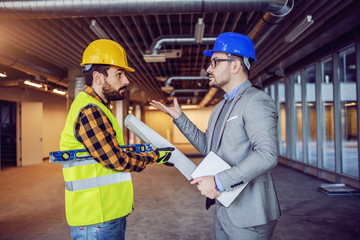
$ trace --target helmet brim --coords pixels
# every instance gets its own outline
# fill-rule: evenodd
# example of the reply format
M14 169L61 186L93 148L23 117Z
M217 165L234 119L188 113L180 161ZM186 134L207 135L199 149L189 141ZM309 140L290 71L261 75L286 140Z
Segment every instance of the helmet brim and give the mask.
M202 53L206 56L210 56L211 57L213 55L214 51L212 50L206 50ZM256 62L258 60L256 58L248 57L254 61L252 62ZM232 54L235 55L237 54ZM237 55L240 56L242 55Z
M120 67L127 71L131 72L135 72L135 69L128 67L119 66L117 67ZM80 65L83 67L87 64L92 64L90 63L81 63ZM113 66L117 66L118 65L111 65ZM97 64L99 63L95 63L93 64ZM108 64L110 65L112 64Z
M125 70L131 72L135 72L135 69L128 67L124 67Z
M206 56L210 56L211 57L212 56L214 51L212 50L206 50L202 53Z

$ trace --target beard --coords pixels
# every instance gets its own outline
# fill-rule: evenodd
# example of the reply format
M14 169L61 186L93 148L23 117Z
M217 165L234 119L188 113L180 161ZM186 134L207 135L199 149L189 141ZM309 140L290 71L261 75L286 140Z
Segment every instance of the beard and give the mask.
M110 83L109 85L105 79L105 81L102 90L103 90L103 94L105 98L109 101L114 101L123 100L124 98L124 93L119 92L127 87L125 85L117 90L110 85Z
M219 89L223 89L224 86L228 85L231 80L231 76L229 72L225 71L224 70L222 74L217 74L217 76L216 76L213 74L209 74L209 78L211 78L213 79L209 82L209 86L212 87Z

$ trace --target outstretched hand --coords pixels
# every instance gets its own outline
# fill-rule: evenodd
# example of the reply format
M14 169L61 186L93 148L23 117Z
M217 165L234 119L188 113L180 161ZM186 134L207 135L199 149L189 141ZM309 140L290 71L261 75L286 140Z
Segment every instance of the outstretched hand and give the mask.
M152 100L149 104L154 107L163 112L167 114L173 118L175 119L179 117L181 114L181 110L178 103L177 99L175 97L173 104L174 102L174 106L172 107L168 107L161 103L161 102L154 100Z

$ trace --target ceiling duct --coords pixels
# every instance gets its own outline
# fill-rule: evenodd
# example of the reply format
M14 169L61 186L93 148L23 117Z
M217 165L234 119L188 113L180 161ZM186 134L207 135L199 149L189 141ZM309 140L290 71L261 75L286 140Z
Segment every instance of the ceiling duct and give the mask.
M93 0L89 1L77 0L72 1L56 0L15 0L11 1L4 1L0 2L0 18L34 19L45 18L83 17L104 16L134 15L145 14L167 14L184 12L191 13L214 12L230 12L253 11L268 11L276 13L282 9L287 0L225 0L221 1L207 0L185 0L181 1L167 0L115 0Z
M214 97L218 90L217 88L211 87L205 96L202 100L198 105L199 108L205 107L211 100Z
M248 35L249 39L250 37L254 43L255 48L257 48L276 27L281 21L284 17L290 13L294 5L294 0L285 0L287 1L282 1L283 3L282 7L280 9L272 11L269 11L264 14L262 18L252 29Z
M206 89L177 89L173 91L172 92L170 95L170 97L174 97L176 93L186 93L191 92L189 93L194 93L194 95L196 95L200 92L207 92L210 90Z
M171 86L171 82L174 81L192 81L203 80L207 80L210 78L207 76L175 76L167 79L165 83L165 86L161 88L163 91L169 93L173 91L174 89L175 88Z
M0 2L0 19L10 18L15 19L30 19L53 18L66 18L106 16L116 16L137 15L144 14L148 15L152 14L191 13L220 12L249 12L253 11L262 12L266 12L258 24L257 23L249 34L255 44L255 47L259 46L275 27L278 22L291 11L291 6L295 0L226 0L222 1L206 0L186 0L182 1L166 0L93 0L89 1L79 0L70 1L58 0L10 0ZM155 49L150 52L159 51ZM201 105L206 105L206 102Z
M65 78L66 73L63 69L49 63L41 59L36 56L26 53L22 50L16 49L6 44L2 43L0 46L0 64L13 68L34 76L42 76L46 78L51 81L58 82Z
M171 77L166 80L166 82L165 86L169 87L170 86L172 81L176 80L177 81L194 80L209 80L209 77L207 76L173 76L175 77Z
M161 36L155 39L151 45L150 48L150 54L144 54L143 56L145 61L148 62L164 62L166 58L169 58L167 54L167 50L161 50L161 48L165 45L172 44L179 45L194 44L198 44L194 36L180 35L169 35L165 36ZM216 37L203 37L202 40L201 44L212 44L216 41ZM173 56L176 57L181 57L181 53L180 52L179 56ZM177 50L173 50L171 51L175 51Z

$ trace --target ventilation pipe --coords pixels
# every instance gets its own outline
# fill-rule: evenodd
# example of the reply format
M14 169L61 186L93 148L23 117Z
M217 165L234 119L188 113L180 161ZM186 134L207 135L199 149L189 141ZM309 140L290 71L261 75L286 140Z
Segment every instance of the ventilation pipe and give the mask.
M269 11L275 13L281 10L288 0L225 0L221 1L207 0L185 0L181 1L167 0L158 0L154 1L148 0L93 0L89 1L77 0L70 1L58 0L34 0L28 1L24 0L0 1L0 18L35 19L48 18L82 17L132 15L149 14L166 14L187 12L188 13L219 12L263 11L265 12Z
M248 37L251 38L254 43L255 48L257 48L270 34L276 27L284 17L290 13L294 5L294 0L286 0L282 7L280 9L273 11L269 11L265 13L260 21L254 26L250 32L249 31Z
M195 37L191 36L181 35L182 36L176 35L168 35L166 36L161 36L155 39L151 45L150 48L150 54L144 54L143 56L145 61L148 62L164 62L166 58L181 57L181 53L174 56L168 55L170 54L165 52L161 52L161 48L165 45L172 44L178 45L182 45L199 44L195 38ZM203 37L202 40L201 44L211 44L215 43L216 37Z
M169 93L173 91L174 89L175 88L171 86L171 82L174 81L183 81L200 80L207 80L210 78L206 76L175 76L167 79L165 83L165 86L161 88L162 90L163 91Z
M182 1L164 0L151 1L147 0L94 0L90 1L76 0L72 1L56 0L39 0L25 1L14 0L12 1L4 1L0 2L0 18L30 19L51 18L80 17L109 16L130 15L151 14L192 13L215 12L224 12L259 11L266 12L261 21L252 29L248 35L253 41L256 47L260 45L272 31L284 16L290 12L295 0L226 0L222 1L204 0L186 0ZM152 48L152 55L157 54L162 45L171 40L164 40L157 47ZM189 44L185 41L195 42L195 37L190 40L174 40L178 45L180 43ZM203 103L204 107L207 104Z
M0 49L0 64L16 69L31 75L37 76L37 75L45 77L49 80L58 83L66 76L66 72L63 69L49 63L41 59L36 56L28 54L23 51L2 43Z
M179 36L173 35L175 36L162 36L154 40L154 41L150 47L150 50L152 54L158 54L163 45L172 44L180 45L191 44L198 44L195 39L195 37L189 37L182 35L183 36ZM206 37L202 38L202 44L213 44L216 39L216 37Z
M170 86L172 81L176 80L177 81L196 80L209 80L209 77L205 76L173 76L175 77L171 77L166 80L166 82L165 86L169 87Z
M174 97L176 93L185 93L189 92L194 93L204 92L208 92L208 89L179 89L172 91L171 95L170 96L170 97Z
M208 92L202 100L198 105L199 108L205 107L211 100L214 97L218 90L217 88L211 87Z

